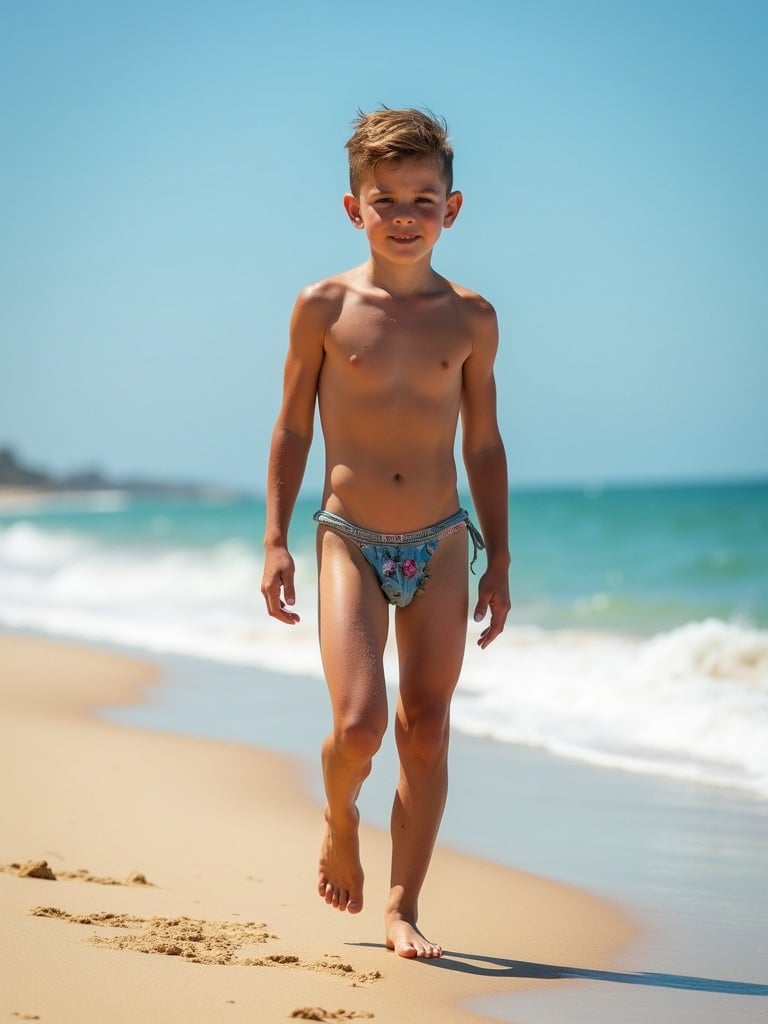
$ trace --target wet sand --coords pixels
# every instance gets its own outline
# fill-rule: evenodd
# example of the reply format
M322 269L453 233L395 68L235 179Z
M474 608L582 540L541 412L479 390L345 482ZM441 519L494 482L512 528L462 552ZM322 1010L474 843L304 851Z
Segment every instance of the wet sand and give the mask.
M578 889L438 847L422 901L422 919L447 951L443 960L417 963L400 959L384 949L378 899L356 917L331 910L314 894L321 816L295 760L241 744L172 735L104 721L104 709L143 703L162 681L153 665L120 654L9 634L0 638L0 735L2 828L0 832L0 959L3 991L0 1018L84 1024L100 1021L271 1022L285 1019L467 1022L489 1019L466 1008L476 997L499 996L557 982L540 965L565 965L576 971L606 971L636 932L618 905ZM361 837L369 894L386 892L389 842L384 831L365 825Z

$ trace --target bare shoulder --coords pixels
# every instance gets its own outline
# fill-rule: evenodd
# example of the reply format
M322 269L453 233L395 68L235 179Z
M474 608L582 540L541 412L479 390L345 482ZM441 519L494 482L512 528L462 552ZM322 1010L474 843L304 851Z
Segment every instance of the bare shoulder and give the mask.
M294 334L311 335L322 339L326 331L338 318L350 288L345 273L306 285L298 294L292 314L292 329Z
M341 299L349 290L350 286L348 273L343 273L306 285L299 294L298 301L315 304L332 303Z
M466 329L470 333L474 345L489 345L494 348L498 339L498 327L496 311L493 306L484 296L461 285L451 282L456 304Z
M299 293L296 300L296 309L320 315L325 311L333 311L340 306L349 290L349 284L346 280L346 275L342 274L306 285Z

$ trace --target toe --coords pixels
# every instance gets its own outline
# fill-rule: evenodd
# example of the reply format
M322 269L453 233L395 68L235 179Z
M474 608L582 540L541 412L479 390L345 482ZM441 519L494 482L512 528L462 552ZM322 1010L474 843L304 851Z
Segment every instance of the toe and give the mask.
M424 937L416 926L406 921L400 921L388 930L387 946L400 956L409 959L414 958L427 959L438 958L442 956L442 948L438 945L431 942Z

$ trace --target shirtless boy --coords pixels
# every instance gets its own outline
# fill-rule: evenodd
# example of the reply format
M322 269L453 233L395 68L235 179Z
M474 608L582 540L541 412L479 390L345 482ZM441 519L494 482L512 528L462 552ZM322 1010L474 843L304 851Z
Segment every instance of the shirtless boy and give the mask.
M296 623L293 561L288 549L288 531L312 438L315 402L319 407L326 461L322 508L317 515L320 649L332 706L333 728L321 751L327 803L317 890L328 905L355 914L363 908L363 872L359 855L357 798L385 732L388 714L383 659L392 603L400 676L394 728L401 769L391 816L391 887L385 911L386 944L403 957L439 957L443 950L417 928L419 894L426 875L446 799L450 701L460 673L466 639L469 602L467 560L482 540L459 505L453 441L461 418L463 459L486 551L487 568L479 581L474 621L490 617L477 642L484 650L502 631L509 608L506 457L497 422L493 365L498 341L495 311L482 297L440 276L431 266L432 251L443 229L453 225L462 205L462 193L452 190L452 154L444 123L421 111L382 109L359 117L349 143L350 190L342 202L352 225L366 234L371 254L362 265L308 287L299 296L292 315L282 404L273 434L269 462L263 591L270 615L289 625Z

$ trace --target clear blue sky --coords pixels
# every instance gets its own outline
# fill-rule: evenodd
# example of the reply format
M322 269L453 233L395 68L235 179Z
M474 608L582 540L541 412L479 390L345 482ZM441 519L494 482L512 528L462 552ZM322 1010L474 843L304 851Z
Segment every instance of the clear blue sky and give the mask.
M345 142L357 107L426 105L447 118L456 149L456 184L466 195L461 217L434 253L437 270L484 293L497 307L503 334L498 367L500 414L514 484L768 475L768 131L768 4L759 0L546 0L466 3L392 0L386 5L246 2L17 3L0 1L0 108L3 143L0 186L0 443L13 444L27 460L57 472L96 465L111 473L199 479L261 489L269 434L278 405L288 317L300 286L364 260L365 240L348 225L339 200L346 189ZM320 485L319 445L307 474L310 486Z

